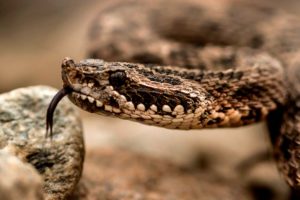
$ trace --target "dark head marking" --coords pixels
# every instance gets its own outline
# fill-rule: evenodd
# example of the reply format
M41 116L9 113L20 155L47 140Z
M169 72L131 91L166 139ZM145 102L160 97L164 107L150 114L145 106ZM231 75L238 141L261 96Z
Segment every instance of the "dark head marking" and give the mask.
M111 73L109 79L110 84L113 86L118 87L122 86L125 82L126 80L126 76L125 72L121 71L118 71Z

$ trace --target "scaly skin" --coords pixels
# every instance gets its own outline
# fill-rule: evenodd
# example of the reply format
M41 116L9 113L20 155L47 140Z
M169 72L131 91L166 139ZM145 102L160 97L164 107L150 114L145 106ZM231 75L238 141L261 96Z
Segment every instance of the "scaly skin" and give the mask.
M268 123L278 165L288 183L296 189L300 188L300 78L300 20L287 14L265 6L224 0L172 2L157 0L149 2L139 1L122 2L104 9L94 20L90 33L89 56L95 58L100 58L109 61L125 61L130 63L106 62L99 60L87 60L76 63L69 59L64 60L62 70L64 85L72 91L69 97L73 103L88 111L129 119L149 124L171 128L180 128L184 129L231 126L239 126L256 122L268 117ZM279 60L281 64L275 59L259 51L266 51ZM133 63L151 63L152 65L135 64ZM252 50L238 47L249 47L257 50ZM209 45L236 47L213 47Z
M233 127L253 123L264 119L270 111L285 103L286 94L282 85L283 81L283 72L280 63L265 54L256 54L250 50L244 50L236 51L232 49L226 49L236 56L235 64L240 67L224 70L207 71L192 69L188 70L176 67L115 62L105 62L101 60L86 60L76 63L71 59L64 59L62 67L62 74L65 87L71 89L70 99L73 103L90 112L133 120L152 125L176 129L195 129L215 127ZM201 54L210 53L211 49L206 49L209 51L202 50ZM213 60L225 59L221 56ZM216 51L225 49L213 49Z

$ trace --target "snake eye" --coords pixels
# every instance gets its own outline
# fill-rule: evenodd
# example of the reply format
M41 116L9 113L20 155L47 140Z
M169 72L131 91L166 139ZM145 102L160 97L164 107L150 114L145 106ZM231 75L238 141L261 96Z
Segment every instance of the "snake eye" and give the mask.
M126 76L125 72L119 71L115 72L114 72L110 75L109 80L110 84L113 86L119 87L123 85L124 84L126 80Z

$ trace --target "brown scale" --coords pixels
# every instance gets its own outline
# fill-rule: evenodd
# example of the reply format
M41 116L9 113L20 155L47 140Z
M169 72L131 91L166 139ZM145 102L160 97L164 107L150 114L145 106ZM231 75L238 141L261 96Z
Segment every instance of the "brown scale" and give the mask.
M283 12L265 6L237 1L193 1L181 2L174 0L172 4L159 0L147 3L138 1L133 4L124 2L104 9L94 20L90 32L89 56L110 61L124 61L130 63L105 63L106 68L114 75L115 68L125 69L128 80L131 84L113 88L118 93L113 93L99 73L105 69L103 62L85 61L74 64L67 58L64 62L62 70L65 89L60 92L49 107L48 126L52 126L51 118L55 106L62 97L76 89L80 92L80 84L75 87L76 79L71 73L75 73L79 77L83 75L87 77L87 72L80 71L80 66L98 66L95 71L91 68L89 72L91 76L95 75L95 82L105 84L100 86L95 84L94 88L97 94L89 94L102 97L103 103L110 103L105 97L115 99L108 106L118 103L119 107L123 106L120 94L125 96L127 100L133 101L134 105L127 102L128 109L136 113L137 106L142 103L146 110L153 104L157 104L158 114L173 114L163 111L163 105L168 112L169 106L172 112L178 102L185 108L183 116L187 117L189 109L195 112L198 108L202 108L201 113L197 115L201 127L186 126L190 128L196 128L226 126L238 126L252 123L262 120L268 115L268 124L275 154L284 177L292 187L299 189L300 159L300 132L299 128L300 120L300 99L300 75L300 41L299 37L300 29L300 20ZM104 111L103 107L91 106L86 101L76 100L70 95L70 99L78 106L93 112L97 109L105 115L109 115L109 111ZM267 51L280 60L284 67L269 55L260 51ZM180 92L187 88L192 88L191 94ZM130 62L144 62L148 65L139 65ZM225 117L232 117L229 121L224 123ZM75 64L77 68L77 72L72 71ZM239 47L251 47L255 50ZM120 116L117 112L113 116ZM153 125L162 126L157 123Z

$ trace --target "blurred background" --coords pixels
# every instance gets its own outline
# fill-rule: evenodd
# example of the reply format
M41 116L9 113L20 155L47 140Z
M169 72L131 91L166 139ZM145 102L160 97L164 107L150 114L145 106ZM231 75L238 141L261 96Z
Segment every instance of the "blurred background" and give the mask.
M86 58L87 40L87 34L88 28L93 18L97 13L108 1L102 0L71 0L0 0L0 94L16 88L34 85L47 85L57 88L61 88L60 64L64 57L71 57L77 61ZM236 165L242 160L257 153L271 148L268 137L265 124L258 124L236 129L179 131L169 130L141 125L136 123L115 119L101 117L81 111L85 133L87 151L100 147L115 147L121 149L127 149L147 155L170 160L181 165L188 165L198 162L206 155L215 170L227 176L234 170ZM253 176L264 178L274 185L286 189L285 183L280 179L274 163L268 163L267 167L262 164L257 166ZM283 1L279 0L264 0L270 3L297 15L300 10L300 1L296 0Z

